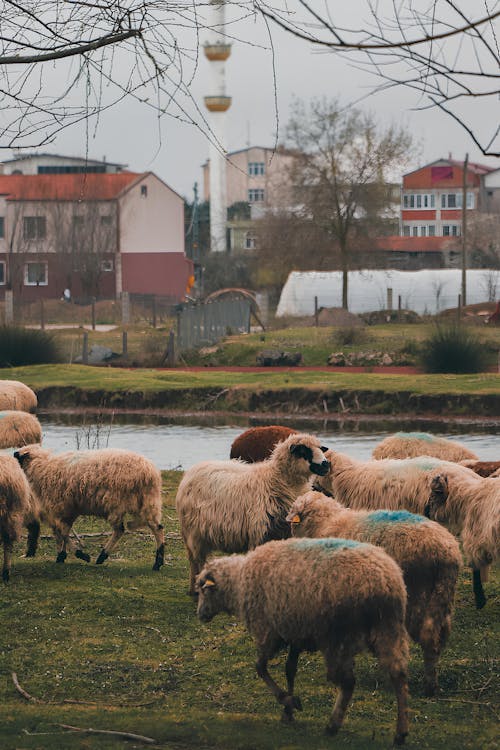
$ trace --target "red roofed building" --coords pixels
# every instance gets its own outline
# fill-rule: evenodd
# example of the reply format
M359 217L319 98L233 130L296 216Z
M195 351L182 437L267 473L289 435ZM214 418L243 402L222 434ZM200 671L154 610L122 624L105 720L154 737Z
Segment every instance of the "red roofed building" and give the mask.
M123 290L133 294L152 294L170 297L175 302L184 297L188 278L192 275L192 263L186 258L184 246L184 199L150 171L140 174L126 171L62 173L59 166L56 173L0 174L0 298L7 287L13 288L15 298L27 301L36 299L61 297L64 289L69 288L74 299L92 297L118 297Z

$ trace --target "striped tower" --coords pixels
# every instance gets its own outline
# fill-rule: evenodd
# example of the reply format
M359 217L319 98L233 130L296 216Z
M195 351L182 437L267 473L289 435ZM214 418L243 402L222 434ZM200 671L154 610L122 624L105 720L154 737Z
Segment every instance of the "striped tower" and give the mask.
M226 135L225 130L226 112L231 104L231 97L226 96L225 71L225 62L231 54L231 46L227 41L224 33L225 25L225 5L223 0L211 0L208 38L204 46L204 53L210 63L211 77L211 95L204 97L204 103L209 112L209 122L212 132L209 150L210 196L210 252L221 252L226 251L227 194L226 185Z

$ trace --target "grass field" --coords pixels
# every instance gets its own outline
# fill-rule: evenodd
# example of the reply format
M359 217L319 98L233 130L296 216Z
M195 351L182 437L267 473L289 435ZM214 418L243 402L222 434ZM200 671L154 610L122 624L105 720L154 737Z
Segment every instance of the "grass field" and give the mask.
M322 733L332 705L333 689L325 682L325 671L319 655L301 655L296 689L305 707L292 727L280 724L280 708L255 672L253 643L241 625L224 614L205 626L196 619L194 604L187 595L188 567L174 508L175 491L182 473L163 472L165 495L164 521L168 538L165 568L153 574L154 540L145 534L127 534L105 566L87 565L70 555L65 565L55 565L55 545L45 528L39 554L33 559L22 559L20 544L15 552L11 582L3 588L0 604L1 651L0 738L1 750L54 749L102 750L146 746L109 735L88 735L64 730L60 725L133 733L154 738L157 747L235 750L321 750L334 747L355 750L390 748L395 720L393 692L370 656L357 657L355 694L340 735L331 740ZM441 663L441 694L434 700L421 696L422 662L418 650L412 646L409 749L492 750L498 746L498 638L500 577L497 569L486 587L490 600L481 612L474 610L469 572L465 570L461 577L452 637ZM99 521L79 521L75 530L84 535L109 529ZM103 540L95 536L82 536L85 547L95 560ZM23 699L13 684L11 673L16 672L21 687L39 702ZM274 661L270 670L284 683L284 658Z

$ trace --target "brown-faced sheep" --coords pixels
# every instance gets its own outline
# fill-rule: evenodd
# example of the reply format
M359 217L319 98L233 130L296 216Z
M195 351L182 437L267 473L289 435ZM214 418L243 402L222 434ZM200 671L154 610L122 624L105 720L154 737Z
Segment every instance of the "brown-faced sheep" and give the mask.
M466 460L459 462L463 465L471 469L481 477L497 476L500 471L500 461L495 461Z
M257 672L284 708L283 720L292 721L294 708L301 710L301 700L293 693L299 655L303 651L321 651L326 662L327 679L341 688L326 729L332 736L340 729L355 686L354 659L357 653L369 648L389 674L397 697L397 720L395 743L402 744L408 732L407 699L408 642L404 623L406 596L401 570L382 549L350 540L336 539L291 539L266 543L246 555L214 558L207 563L196 581L199 593L198 617L208 623L219 611L233 614L242 620L255 640L257 648ZM287 691L281 688L268 673L268 661L283 647L289 648L286 665Z
M231 447L230 454L230 459L240 459L248 463L259 462L268 459L277 443L284 440L292 434L296 434L298 431L285 426L275 425L270 426L252 427L245 431L234 440Z
M422 647L424 662L425 695L433 695L437 688L437 662L450 634L455 590L462 559L458 543L454 536L441 526L421 516L402 510L354 511L319 492L309 491L294 502L287 517L294 537L338 537L370 543L383 548L401 567L408 595L406 615L406 627L411 638Z
M458 462L468 459L478 459L477 454L455 441L438 437L428 433L416 432L399 432L382 440L373 450L372 457L376 460L390 458L401 459L415 457L423 455L430 456L453 462Z
M190 565L190 593L195 594L195 581L209 553L213 551L234 552L244 552L271 539L285 538L291 532L285 520L289 508L296 497L309 489L312 474L325 474L328 470L328 463L325 459L319 442L314 436L298 433L277 444L269 460L251 464L233 460L200 462L186 471L177 491L176 504L182 537L186 548Z
M11 568L11 557L14 543L18 540L22 526L28 521L32 509L30 488L27 480L23 472L13 457L5 454L0 454L0 535L3 545L3 561L2 578L5 583L9 580Z
M19 447L24 445L42 442L42 431L40 423L35 415L22 411L9 410L11 411L0 411L0 449Z
M97 565L104 562L125 531L124 519L128 513L134 518L126 526L131 531L146 526L152 531L157 544L156 555L153 570L159 570L164 561L164 532L162 524L161 475L152 462L141 455L129 451L110 449L82 451L71 451L55 455L37 445L31 445L20 449L14 454L29 480L32 490L40 502L43 517L52 528L57 544L57 562L64 562L67 555L66 546L74 546L69 537L73 523L80 515L101 517L108 520L113 530L111 537L96 559ZM75 553L81 560L90 561L90 556L78 548Z
M0 410L14 410L30 412L35 412L37 405L37 398L35 392L22 382L13 380L0 380Z
M446 524L456 531L461 533L461 538L464 554L473 571L473 588L477 609L483 608L486 602L482 581L487 581L489 566L499 557L500 533L500 481L496 478L485 478L473 473L472 476L448 472L440 472L433 475L428 503L424 513L430 518Z

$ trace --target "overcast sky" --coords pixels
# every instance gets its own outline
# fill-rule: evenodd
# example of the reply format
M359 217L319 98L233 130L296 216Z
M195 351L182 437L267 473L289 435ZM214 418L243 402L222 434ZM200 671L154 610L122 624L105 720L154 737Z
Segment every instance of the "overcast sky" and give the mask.
M322 52L276 28L272 28L276 83L274 87L273 59L265 23L248 20L234 27L235 36L251 42L234 41L226 69L227 94L232 97L232 105L227 114L227 147L230 152L250 145L273 146L277 127L282 131L287 120L293 96L306 100L314 96L338 97L346 105L370 93L378 81L368 73L358 70L339 56ZM123 102L101 116L98 126L89 132L88 157L126 164L133 171L152 171L188 200L192 199L194 182L198 183L202 199L202 165L208 154L208 140L194 127L166 117L160 126L151 110L131 102ZM419 163L423 164L449 155L461 161L468 152L470 160L499 167L499 159L484 157L465 131L447 115L435 109L418 110L424 103L415 92L401 87L382 93L377 93L356 105L368 110L382 123L403 125L410 129L420 149ZM41 151L71 155L85 155L87 148L84 128L77 126L64 131ZM191 93L203 109L203 95L209 95L209 63L202 54L191 87ZM494 105L475 100L474 105L475 118L498 122L500 113L498 99Z

